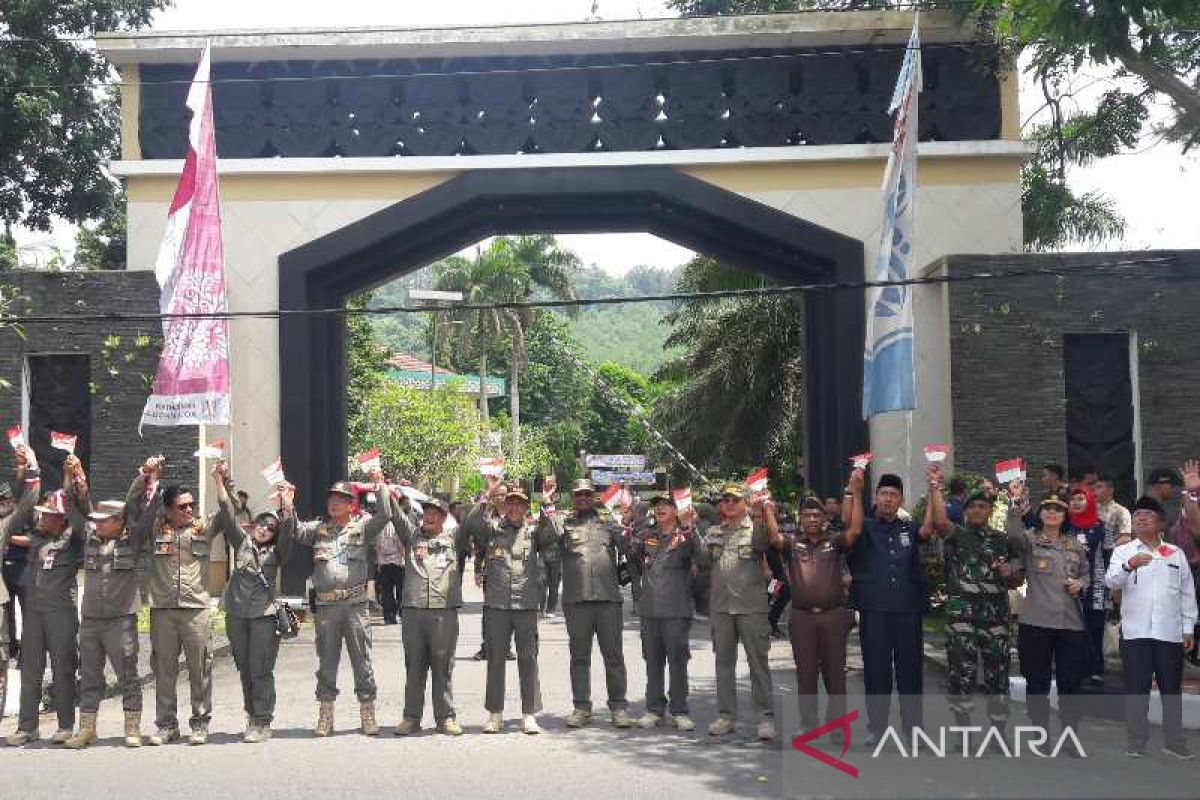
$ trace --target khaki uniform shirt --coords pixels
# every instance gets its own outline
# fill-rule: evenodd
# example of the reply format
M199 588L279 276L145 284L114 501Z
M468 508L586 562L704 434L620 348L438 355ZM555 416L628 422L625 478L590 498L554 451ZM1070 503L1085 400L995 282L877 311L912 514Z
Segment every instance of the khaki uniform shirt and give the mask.
M484 607L511 610L537 610L545 582L542 560L558 558L556 528L529 521L518 527L503 518L489 518L486 506L480 505L470 512L462 527L468 529L484 564Z
M1053 541L1038 530L1026 530L1020 516L1009 514L1007 534L1019 574L1027 579L1026 597L1019 616L1021 623L1045 628L1081 631L1085 629L1081 602L1090 581L1086 551L1073 536L1061 535ZM1067 578L1081 581L1082 587L1078 595L1073 596L1064 588Z
M281 524L273 542L265 547L259 546L242 526L243 515L238 511L236 504L227 498L219 503L217 522L233 554L230 577L223 595L222 604L228 615L236 618L251 619L276 614L275 591L279 570L290 554L292 528ZM226 492L232 496L233 486L229 485Z
M376 513L370 517L354 517L340 527L329 521L321 520L299 522L293 513L285 511L281 532L297 544L312 548L314 561L311 585L318 594L341 590L364 589L372 574L370 555L378 536L390 518L388 502L380 502ZM318 605L333 604L317 598ZM361 599L366 601L365 591Z
M628 551L623 526L609 517L603 517L594 511L583 516L572 512L566 515L545 514L539 523L540 528L552 527L553 533L544 533L559 540L559 556L562 560L562 603L567 604L585 602L623 602L617 573L618 557Z
M764 524L755 524L748 515L741 522L730 525L712 525L706 533L700 559L711 564L712 581L711 596L712 613L743 614L768 613L769 601L766 590L767 579L764 570L764 557L769 547L768 533Z
M4 552L7 547L10 537L23 531L33 518L33 509L37 502L38 491L31 489L33 483L39 480L39 474L37 470L30 469L17 481L19 493L12 513L6 517L0 519L0 555ZM0 605L8 603L10 599L5 583L0 580Z
M649 527L635 533L630 542L630 563L635 575L635 580L640 580L641 592L638 608L639 616L653 618L690 618L693 612L691 578L696 551L703 546L695 530L679 528L668 534L655 527ZM675 533L682 533L682 541L676 541Z
M51 539L37 530L31 531L27 565L23 577L24 585L23 609L42 612L67 610L76 614L78 593L77 574L83 559L83 545L87 535L87 519L77 511L78 489L74 485L66 487L69 526L60 536Z
M459 554L467 552L470 545L470 534L462 525L432 537L403 512L394 496L389 496L388 501L380 503L380 508L387 506L397 535L405 550L405 574L401 600L402 607L426 609L456 609L462 606L461 574L459 568Z

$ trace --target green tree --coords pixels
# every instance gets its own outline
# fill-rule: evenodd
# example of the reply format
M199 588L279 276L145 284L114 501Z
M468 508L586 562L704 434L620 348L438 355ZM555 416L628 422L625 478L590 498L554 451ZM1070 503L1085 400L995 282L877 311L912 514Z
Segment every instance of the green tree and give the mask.
M468 397L450 387L430 391L413 389L385 380L364 398L362 417L362 446L379 447L385 472L400 476L429 491L447 481L451 482L475 473L480 455L478 444L479 415Z
M90 227L84 225L80 227L76 235L75 265L86 269L99 270L118 270L126 268L127 252L126 236L127 232L126 197L122 186L100 212L97 224Z
M365 314L346 314L347 377L346 390L348 440L353 451L362 452L373 446L368 424L369 401L385 382L385 375L391 352L375 340L373 329ZM347 302L347 308L353 310L367 308L371 298L370 292L353 295Z
M714 301L684 300L663 319L673 327L666 343L683 348L685 354L667 363L654 377L667 386L655 403L652 419L664 435L700 466L712 472L727 473L768 462L794 462L803 405L804 300L793 296ZM683 271L677 290L689 293L762 286L762 276L725 266L707 257L696 257Z
M1123 235L1126 225L1110 197L1098 192L1075 193L1069 185L1069 169L1126 151L1137 145L1151 118L1150 107L1164 99L1172 106L1172 118L1155 132L1163 138L1180 144L1185 152L1200 143L1200 3L1190 0L1094 0L1087 2L1039 0L925 0L919 7L950 9L964 16L972 13L983 34L1003 44L1007 57L1000 62L1010 67L1021 54L1030 55L1032 75L1042 89L1049 121L1036 123L1025 135L1037 148L1022 170L1022 204L1026 249L1053 250L1071 242L1092 245ZM787 11L806 9L847 10L915 6L906 0L669 0L668 4L685 16ZM1120 88L1102 94L1093 107L1070 110L1079 100L1069 88L1070 79L1084 69L1111 69Z
M573 300L572 276L579 263L578 256L559 247L552 235L514 237L498 237L472 258L451 257L434 265L435 283L438 289L462 292L464 304L502 304L528 301L537 287L556 297ZM445 342L456 336L458 348L465 354L478 359L480 409L484 428L489 424L485 385L488 368L489 348L502 340L508 340L510 415L515 422L511 429L513 455L519 455L520 375L527 359L526 334L532 323L532 312L528 309L494 307L440 311L436 318L444 333L438 338Z
M101 167L116 154L119 126L119 105L112 94L97 90L96 85L116 75L104 59L84 41L97 31L140 28L150 23L153 12L168 5L168 0L22 0L0 4L0 27L4 40L0 53L0 218L7 232L15 225L48 231L55 216L77 223L100 216L113 200L114 186Z
M584 448L591 453L644 453L649 443L649 436L643 424L616 398L643 408L648 414L653 395L649 378L627 367L610 361L601 364L597 369L597 373L606 386L600 386L598 380L592 391L584 431Z

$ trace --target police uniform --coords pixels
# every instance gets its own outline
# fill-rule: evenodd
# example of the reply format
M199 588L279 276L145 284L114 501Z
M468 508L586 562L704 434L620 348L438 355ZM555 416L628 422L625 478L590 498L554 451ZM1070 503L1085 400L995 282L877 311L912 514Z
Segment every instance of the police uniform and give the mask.
M861 534L851 550L849 561L852 577L851 599L859 614L869 732L878 738L888 727L893 679L900 698L901 721L906 731L922 724L922 613L926 591L919 550L918 526L911 520L872 517L865 520Z
M846 712L846 648L853 617L847 606L843 578L845 567L844 532L827 529L813 540L800 531L789 537L788 572L792 610L789 621L789 631L796 671L798 704L802 728L808 730L819 726L818 707L818 677L823 681L827 695L825 723L837 719Z
M58 743L66 742L75 724L78 619L77 602L77 574L82 561L83 544L87 521L67 507L67 495L74 496L77 489L72 483L65 490L49 494L45 505L35 507L42 514L67 514L70 523L59 537L49 538L39 530L31 531L29 550L31 562L25 574L25 603L23 610L20 707L18 733L37 733L42 694L43 674L48 653L53 677L52 704L58 719L58 731L53 739Z
M480 505L471 511L464 523L473 538L483 566L484 582L484 605L487 610L486 635L486 651L488 655L485 708L493 717L485 728L485 732L498 732L492 724L494 716L503 713L505 702L506 656L510 642L515 639L522 712L527 717L542 711L542 703L538 667L538 638L537 617L539 604L544 594L544 562L558 563L557 534L553 525L541 525L529 520L516 526L503 517L489 519L486 506ZM528 503L530 499L521 491L507 495Z
M968 724L974 707L973 697L977 683L977 663L982 662L983 684L988 700L987 714L992 727L1004 727L1008 717L1010 648L1008 582L997 570L998 565L1009 558L1008 542L1005 534L988 526L978 527L954 525L944 540L943 553L948 591L945 609L948 666L947 689L951 709L959 725Z
M380 507L388 506L393 526L405 551L405 579L401 600L403 609L402 632L406 677L402 727L397 730L402 733L419 728L423 713L427 675L431 677L434 721L445 732L455 734L462 732L456 723L452 684L452 671L459 630L459 610L462 604L461 575L459 568L459 554L466 552L471 540L463 526L431 536L403 512L394 496L389 493L388 502L381 502ZM444 519L449 518L445 506L439 506Z
M627 676L623 653L623 600L618 579L618 559L627 549L623 525L593 510L587 513L545 514L538 525L552 528L553 532L538 533L558 539L562 568L562 601L570 654L570 675L574 708L578 713L576 721L582 723L591 713L591 659L593 639L597 639L604 664L609 708L615 721L627 727L631 722L626 719L627 699ZM576 481L573 492L592 491L590 481Z
M695 530L680 528L668 532L649 526L633 536L630 545L630 563L634 573L634 583L641 587L639 612L642 652L647 671L646 712L661 719L669 712L673 718L688 717L688 662L690 658L689 636L693 612L691 577L696 551L702 546ZM672 502L664 494L651 499L651 503ZM669 706L663 672L669 668Z
M768 531L762 523L755 523L748 515L741 520L708 527L703 546L697 553L699 562L711 566L711 613L713 644L715 655L719 717L731 723L736 719L737 694L736 687L737 647L741 642L750 670L752 700L762 725L773 719L772 684L768 661L770 645L769 605L764 568L765 555L769 547ZM725 493L741 493L737 487L727 488Z
M0 519L0 553L3 553L13 535L17 535L26 528L31 521L40 483L39 472L35 469L27 469L24 474L18 476L20 487L15 506L11 514ZM9 614L1 614L0 619L0 669L7 669L7 660L10 654L9 647L16 632L9 627ZM0 605L6 605L12 601L4 583L0 581Z
M371 575L370 554L380 533L391 517L389 503L379 503L377 513L370 517L354 517L340 527L329 521L297 522L294 512L284 509L283 526L293 542L313 549L312 589L315 594L315 626L318 661L316 697L321 705L316 735L328 735L332 728L333 704L338 695L337 674L344 640L354 673L355 694L359 700L364 732L374 734L378 732L374 717L374 703L377 691L371 660L371 634L367 604L367 583ZM353 498L354 494L347 483L334 483L329 492Z
M233 481L226 481L225 494L218 497L218 527L232 551L230 576L222 597L222 604L226 614L226 632L234 662L240 677L247 723L246 741L260 741L268 736L276 702L275 678L274 673L280 641L275 593L279 571L287 560L292 549L291 530L279 525L274 541L262 547L242 527L243 512L233 500Z
M195 744L205 742L212 709L211 678L213 658L211 609L206 581L215 523L196 520L182 527L174 527L166 517L161 492L147 482L149 476L143 474L134 480L129 496L140 500L126 506L130 527L149 526L144 534L151 613L151 662L155 677L156 711L156 733L149 738L149 744L160 745L178 738L177 683L181 653L187 666L191 704L190 727ZM140 503L149 494L149 501Z
M140 725L143 703L138 667L139 646L136 615L140 606L137 561L144 543L145 527L131 531L127 528L116 539L103 539L93 532L87 536L83 554L84 583L79 636L81 693L79 706L81 717L80 732L66 744L76 748L84 747L96 740L96 717L106 689L104 670L106 661L112 665L122 697L127 747L141 746ZM124 516L127 503L107 501L100 504L90 516L94 519ZM90 512L90 500L85 495L76 497L77 513ZM138 482L127 502L140 501L141 486Z

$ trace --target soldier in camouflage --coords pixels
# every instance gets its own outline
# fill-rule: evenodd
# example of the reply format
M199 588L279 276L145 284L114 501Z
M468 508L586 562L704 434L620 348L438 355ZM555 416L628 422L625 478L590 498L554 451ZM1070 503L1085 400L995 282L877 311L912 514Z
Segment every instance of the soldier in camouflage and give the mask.
M949 701L957 726L969 726L974 707L973 696L977 683L977 663L982 662L984 690L988 698L987 714L990 726L1003 733L1008 717L1008 686L1010 655L1009 606L1007 592L1012 581L1009 548L1006 534L989 526L994 501L991 495L978 489L968 495L964 509L964 525L955 525L948 519L939 480L932 480L925 520L926 527L942 537L948 593L945 609L949 674L947 678ZM935 464L930 471L941 476Z

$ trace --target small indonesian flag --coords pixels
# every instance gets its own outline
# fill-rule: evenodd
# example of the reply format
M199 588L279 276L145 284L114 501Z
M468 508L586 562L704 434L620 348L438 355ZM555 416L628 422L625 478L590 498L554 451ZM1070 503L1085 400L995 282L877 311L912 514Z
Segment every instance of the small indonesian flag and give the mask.
M381 469L381 455L378 448L375 448L365 453L356 456L356 461L361 471L365 474L369 474L377 470Z
M851 462L855 469L866 469L871 462L873 457L872 453L868 451L852 457Z
M1007 484L1017 481L1024 481L1026 477L1025 465L1023 459L1014 459L997 462L995 468L998 481L1003 484Z
M18 425L12 427L7 430L7 437L13 449L15 450L25 445L22 427Z
M768 481L768 467L761 467L750 474L745 480L745 485L755 493L762 493L767 489Z
M678 510L682 511L692 506L692 494L689 487L684 489L676 490L672 491L672 495Z
M931 463L940 463L945 461L950 451L949 445L924 445L924 451L927 462Z
M623 493L623 488L617 484L613 484L600 495L600 501L611 511L620 503Z
M505 460L503 457L479 459L479 471L481 475L499 477L504 474Z
M278 459L260 472L268 484L275 486L281 484L286 483L285 475L282 466L281 459Z
M193 454L195 458L214 459L218 460L224 458L224 454L225 444L224 440L216 440L209 444L200 448Z
M52 447L65 451L73 455L75 451L77 436L52 431L50 434L51 443Z

